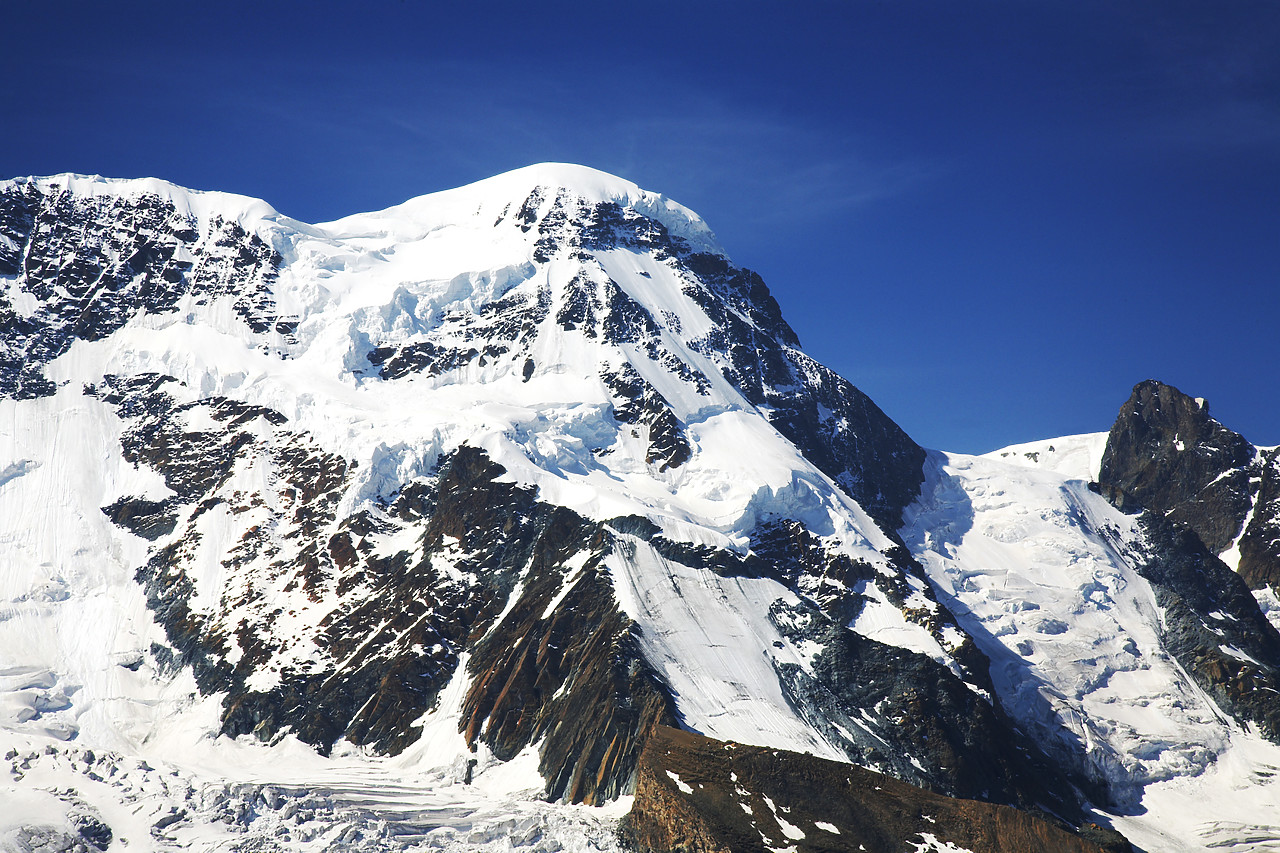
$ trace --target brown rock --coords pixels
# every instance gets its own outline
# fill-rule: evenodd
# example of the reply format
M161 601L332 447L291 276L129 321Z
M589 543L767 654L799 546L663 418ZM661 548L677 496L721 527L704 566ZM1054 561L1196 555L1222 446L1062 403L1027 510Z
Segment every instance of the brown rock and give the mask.
M901 853L929 837L980 853L1026 853L1033 850L1060 853L1118 853L1132 848L1117 832L1092 824L1076 831L1011 807L941 796L853 765L785 751L720 742L693 733L657 726L641 754L634 807L623 823L623 835L638 851L698 853L763 853L770 848L793 848L798 853L865 851L869 853Z

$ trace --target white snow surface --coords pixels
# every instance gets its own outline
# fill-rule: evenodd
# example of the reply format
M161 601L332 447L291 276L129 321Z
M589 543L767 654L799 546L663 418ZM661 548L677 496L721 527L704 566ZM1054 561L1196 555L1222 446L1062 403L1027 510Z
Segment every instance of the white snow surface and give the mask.
M920 840L912 853L975 853L967 848L962 848L951 842L940 841L933 833L919 833Z
M1055 472L1072 479L1095 481L1098 476L1108 437L1107 431L1056 438L1007 446L984 455L988 458Z
M1108 783L1120 807L1114 824L1142 849L1167 853L1224 849L1256 851L1280 849L1280 773L1276 773L1278 748L1235 723L1200 690L1162 647L1158 635L1161 616L1150 587L1124 556L1137 537L1132 521L1086 487L1096 473L1096 435L1016 446L979 457L930 452L921 498L907 511L902 535L961 624L991 660L993 683L1006 709L1051 753Z
M661 223L674 235L689 240L694 249L718 253L724 252L710 229L698 214L658 193L645 190L632 182L586 166L563 163L540 163L511 171L458 188L416 198L379 212L357 214L317 226L326 232L346 240L390 238L393 244L413 242L433 229L459 227L462 220L489 221L513 204L518 207L535 188L565 189L587 203L616 202ZM544 201L548 203L553 199L549 194Z

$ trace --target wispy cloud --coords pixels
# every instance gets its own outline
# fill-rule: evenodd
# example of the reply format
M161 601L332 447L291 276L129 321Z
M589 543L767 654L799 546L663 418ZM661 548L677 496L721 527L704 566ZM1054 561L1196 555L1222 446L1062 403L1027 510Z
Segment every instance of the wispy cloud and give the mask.
M1280 141L1280 51L1280 5L1243 3L1207 6L1194 13L1151 5L1136 30L1140 47L1139 78L1133 82L1138 106L1132 118L1132 141L1142 145L1231 152L1275 148Z
M1263 100L1230 100L1225 102L1205 104L1170 115L1163 116L1149 122L1141 136L1145 143L1195 150L1240 151L1280 150L1280 104Z
M939 164L886 156L870 139L807 123L806 119L730 102L690 88L646 98L609 99L555 79L496 80L493 69L452 65L430 69L431 86L410 99L342 98L359 116L344 115L342 133L358 136L362 144L386 158L434 162L435 168L476 178L539 160L577 161L626 176L647 187L663 191L711 216L714 208L731 208L736 221L763 226L807 222L839 212L850 212L912 190L942 170Z

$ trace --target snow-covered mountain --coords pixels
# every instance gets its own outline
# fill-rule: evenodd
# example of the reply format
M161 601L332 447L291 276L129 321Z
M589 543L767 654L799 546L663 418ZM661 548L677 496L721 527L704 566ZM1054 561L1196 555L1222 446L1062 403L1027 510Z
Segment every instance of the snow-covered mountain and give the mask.
M806 356L760 277L732 264L698 215L634 184L584 167L544 164L333 223L301 224L252 199L147 182L67 176L0 183L0 736L11 778L0 778L0 844L180 847L540 849L1012 849L1127 849L1111 825L1147 850L1198 850L1227 839L1240 851L1280 837L1280 746L1280 637L1264 615L1280 561L1280 481L1275 452L1256 449L1167 385L1140 385L1111 433L1010 449L979 459L923 451L853 385ZM880 791L851 764L905 781L874 817L783 800L805 777Z

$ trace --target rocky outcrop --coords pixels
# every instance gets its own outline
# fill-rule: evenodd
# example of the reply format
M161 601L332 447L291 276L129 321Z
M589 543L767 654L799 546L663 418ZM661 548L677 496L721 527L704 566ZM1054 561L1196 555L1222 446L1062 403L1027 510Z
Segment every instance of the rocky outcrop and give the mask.
M43 374L44 365L65 353L76 340L98 341L121 328L136 315L175 313L183 297L191 297L199 304L225 296L251 331L281 344L291 337L296 321L277 312L272 288L283 259L261 236L247 232L238 222L216 217L203 224L157 193L80 195L67 188L19 180L0 187L0 276L11 277L26 301L15 305L9 291L0 292L0 395L22 399L51 395L56 388Z
M540 766L550 798L597 804L632 791L635 764L641 747L656 724L675 724L674 703L639 652L634 635L639 628L619 610L611 582L601 560L610 542L606 531L566 510L542 506L537 512L549 515L539 546L531 557L516 600L502 620L470 647L471 686L464 701L463 724L468 741L484 740L499 759L508 760L532 743L541 743ZM577 565L567 570L560 568L576 557Z
M1138 518L1145 546L1137 557L1137 570L1148 580L1164 615L1162 641L1169 652L1222 709L1243 721L1253 723L1267 738L1280 743L1280 646L1280 635L1259 609L1258 604L1241 577L1220 561L1187 527L1148 510Z
M778 601L769 613L776 627L793 642L818 648L809 668L779 665L779 677L789 698L811 724L825 732L831 742L841 744L853 762L948 796L987 800L1077 818L1082 814L1075 781L1056 765L1002 713L943 666L925 655L874 641L840 626L810 606L789 607Z
M749 853L790 848L798 853L849 851L893 853L929 844L929 849L961 849L991 853L1023 853L1034 850L1068 853L1119 853L1132 849L1115 831L1087 823L1078 831L1007 806L945 797L862 768L795 753L716 741L690 732L658 728L641 755L634 806L623 823L623 835L639 852Z
M547 288L540 288L534 293L509 293L482 306L474 313L462 311L452 312L441 318L427 339L400 346L376 346L366 353L367 360L378 368L378 376L385 380L393 380L416 374L439 376L472 365L482 369L497 361L524 366L536 337L537 327L548 315L552 296ZM528 276L530 268L519 272Z
M1208 403L1153 380L1137 384L1110 432L1099 475L1099 490L1120 510L1139 514L1142 545L1132 556L1140 574L1147 579L1163 612L1162 643L1193 679L1227 712L1256 726L1269 739L1280 741L1280 708L1273 699L1280 690L1280 635L1260 610L1250 590L1272 583L1280 574L1280 484L1274 451L1264 456L1245 439L1210 417ZM1218 557L1239 539L1239 574Z
M1188 526L1215 555L1222 555L1234 544L1239 548L1237 570L1251 590L1280 585L1280 450L1263 452L1209 416L1209 404L1154 380L1137 385L1110 432L1099 476L1100 491L1115 505L1128 513L1146 509L1164 514L1169 520Z
M1252 503L1251 475L1256 451L1243 437L1210 418L1207 400L1191 398L1173 387L1151 380L1136 385L1110 432L1098 475L1102 493L1114 506L1129 513L1149 508L1193 529L1211 552L1220 553L1235 541Z
M602 377L615 400L614 417L619 423L633 426L633 437L643 437L648 447L645 457L646 462L657 466L660 472L676 468L688 461L692 451L682 425L665 398L630 365L625 365L616 372L605 372Z
M1280 449L1272 449L1262 461L1259 485L1253 508L1253 513L1238 544L1240 557L1237 569L1240 575L1252 589L1270 588L1280 593Z
M685 288L685 294L696 300L715 324L708 334L693 344L715 360L727 379L755 405L766 407L774 426L870 513L891 536L902 525L902 510L919 495L925 452L864 394L844 379L799 351L800 342L758 274L734 266L721 256L697 253L681 259L694 278Z

